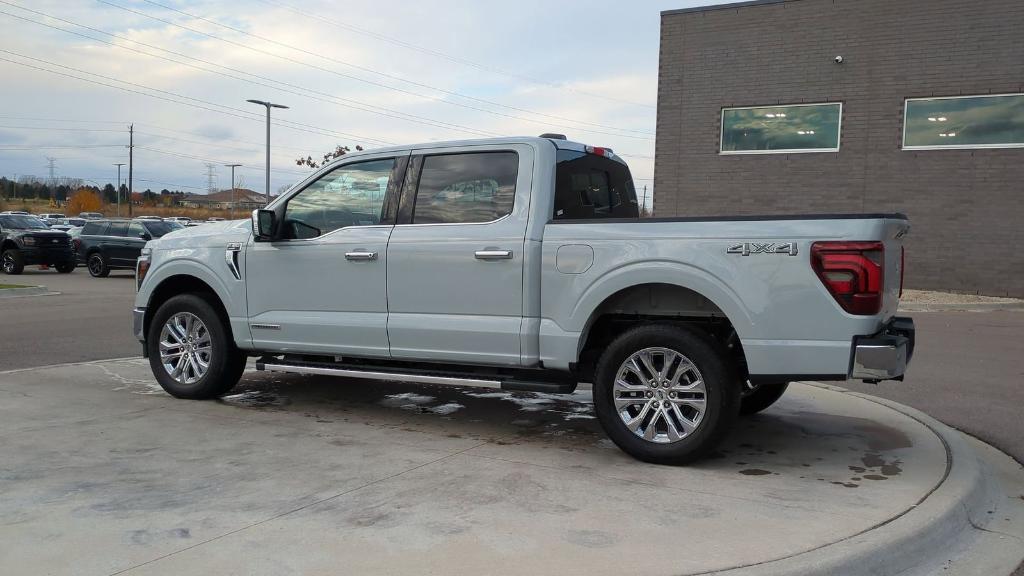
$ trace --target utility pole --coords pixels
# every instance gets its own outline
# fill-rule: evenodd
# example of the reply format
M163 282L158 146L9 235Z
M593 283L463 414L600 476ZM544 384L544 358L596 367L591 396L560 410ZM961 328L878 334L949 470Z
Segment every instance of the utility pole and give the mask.
M50 199L54 198L55 194L56 183L55 172L56 167L55 165L57 158L51 157L46 157L48 163L49 181L49 189Z
M121 167L125 165L124 163L116 163L115 166L117 166L117 183L116 194L117 216L120 216L120 207L121 185Z
M132 204L133 180L133 123L130 127L129 162L128 185L128 214L130 218L133 215Z
M225 167L230 167L231 171L231 194L230 213L230 217L233 221L234 218L235 200L235 191L236 187L235 182L235 168L243 165L239 164L226 164Z
M642 212L646 212L647 196L647 185L644 185L643 192L643 197Z
M266 181L265 186L266 202L269 206L271 199L271 191L270 176L271 166L270 143L271 108L276 108L287 109L290 107L279 104L275 104L268 101L264 101L249 99L248 102L264 106L266 107Z

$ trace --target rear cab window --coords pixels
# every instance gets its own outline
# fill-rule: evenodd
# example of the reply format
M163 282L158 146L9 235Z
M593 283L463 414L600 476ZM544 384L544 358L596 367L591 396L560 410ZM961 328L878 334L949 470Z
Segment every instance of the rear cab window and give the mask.
M631 174L625 164L603 156L575 150L559 149L556 156L555 201L553 217L555 221L600 219L609 218L639 218L639 208Z
M104 235L109 225L109 222L97 222L93 221L91 222L87 222L83 228L82 233L84 235Z
M122 237L127 236L128 224L127 222L111 222L107 230L105 235L109 236L113 236Z

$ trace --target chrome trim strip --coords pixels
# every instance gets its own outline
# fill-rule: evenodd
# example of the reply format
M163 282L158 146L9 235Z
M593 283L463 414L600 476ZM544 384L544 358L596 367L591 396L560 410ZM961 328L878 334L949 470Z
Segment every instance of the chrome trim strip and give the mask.
M262 363L262 371L339 376L373 380L413 382L431 384L497 388L501 388L501 381L497 380L478 379L395 373L334 368ZM257 364L257 370L261 369Z
M280 330L281 329L280 325L273 324L257 323L250 323L250 329Z

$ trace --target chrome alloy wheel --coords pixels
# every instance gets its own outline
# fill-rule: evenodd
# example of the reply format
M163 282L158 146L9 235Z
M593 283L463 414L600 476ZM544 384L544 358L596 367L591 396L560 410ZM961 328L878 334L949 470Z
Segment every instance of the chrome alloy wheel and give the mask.
M177 381L183 384L193 384L202 378L208 370L212 357L212 343L208 329L199 317L189 312L180 312L169 318L161 330L159 338L159 351L161 363L168 374Z
M634 434L648 441L656 443L671 443L679 441L693 433L701 425L706 409L706 386L698 369L686 356L667 348L654 347L643 349L629 356L619 367L613 387L614 406L622 421Z
M2 267L4 272L8 274L12 274L15 267L15 263L13 255L9 251L3 253L2 258Z

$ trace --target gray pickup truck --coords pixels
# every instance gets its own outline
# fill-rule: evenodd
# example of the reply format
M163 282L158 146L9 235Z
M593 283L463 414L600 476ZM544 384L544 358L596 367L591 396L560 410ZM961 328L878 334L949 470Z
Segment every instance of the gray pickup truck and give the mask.
M645 461L682 464L709 452L741 413L758 412L775 402L793 380L901 379L913 350L914 328L910 319L896 317L902 282L902 240L909 228L906 216L895 214L641 219L630 169L609 149L584 145L556 137L526 137L413 145L350 154L321 169L245 221L214 223L175 232L148 243L138 262L134 328L161 386L175 397L199 399L222 395L237 383L249 356L261 370L569 394L579 382L592 383L596 414L610 438L626 452Z

